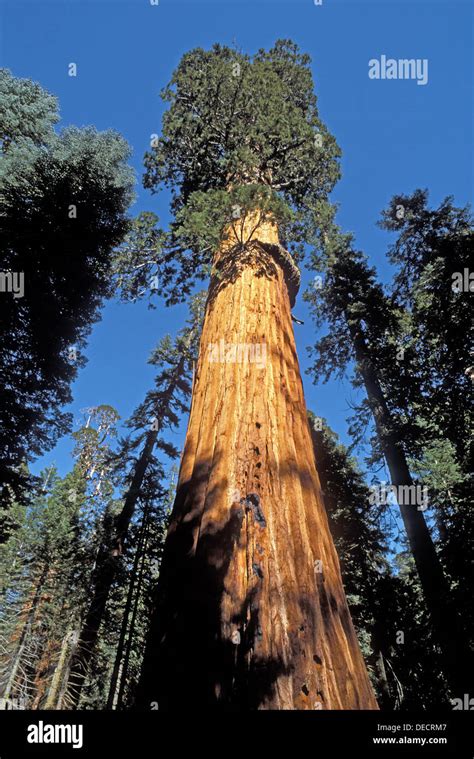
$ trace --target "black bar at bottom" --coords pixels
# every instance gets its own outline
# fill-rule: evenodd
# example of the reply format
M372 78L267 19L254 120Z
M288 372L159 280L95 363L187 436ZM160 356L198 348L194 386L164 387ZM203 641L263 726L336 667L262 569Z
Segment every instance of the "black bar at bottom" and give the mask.
M351 711L212 713L194 710L183 691L183 709L181 713L148 712L116 712L68 711L58 712L10 710L0 712L0 759L18 759L35 756L61 757L102 756L106 759L127 756L131 759L145 759L191 751L223 757L229 752L268 759L270 750L291 751L291 756L320 757L323 749L335 756L362 756L439 757L474 758L474 716L471 711L402 713Z

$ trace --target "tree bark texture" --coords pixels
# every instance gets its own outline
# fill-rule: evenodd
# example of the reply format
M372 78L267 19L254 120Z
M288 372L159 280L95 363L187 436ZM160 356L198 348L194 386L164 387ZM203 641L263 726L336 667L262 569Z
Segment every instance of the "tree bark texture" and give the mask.
M174 507L166 543L138 701L146 709L156 700L163 710L203 709L250 710L377 709L346 601L337 555L331 538L315 462L293 332L291 312L300 274L279 241L277 227L264 220L249 240L247 224L242 237L232 232L215 256L197 366L191 410Z

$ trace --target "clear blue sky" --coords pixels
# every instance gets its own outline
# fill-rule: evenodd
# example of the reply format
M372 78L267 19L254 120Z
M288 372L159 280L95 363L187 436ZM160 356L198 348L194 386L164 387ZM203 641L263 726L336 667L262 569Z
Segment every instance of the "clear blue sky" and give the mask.
M343 177L332 196L340 205L339 224L355 233L359 248L364 249L385 279L390 271L383 258L390 238L374 225L393 193L428 187L434 204L450 193L460 205L472 200L473 131L472 114L472 9L469 2L399 0L395 2L342 2L327 0L317 7L312 0L275 0L244 2L160 0L156 7L147 0L59 0L50 3L43 0L0 0L1 65L10 68L15 76L33 78L60 99L62 124L93 125L100 129L112 127L121 132L133 147L133 163L137 172L137 202L133 210L154 210L166 220L167 196L152 196L141 187L142 159L152 133L160 131L161 102L158 95L184 52L196 46L235 43L248 53L273 44L278 37L290 37L312 56L314 77L321 115L341 146ZM153 372L145 361L161 335L180 328L185 314L183 307L148 311L145 306L108 303L88 342L88 363L74 385L73 411L102 403L112 404L125 419L152 385ZM346 442L346 419L355 394L348 383L335 382L317 388L304 376L307 406L325 417ZM381 57L428 59L429 82L423 87L412 81L376 81L368 79L368 60ZM314 331L301 297L293 312L305 321L304 327L294 326L303 373L307 365L306 346L314 341ZM70 440L64 439L33 468L55 461L62 474L70 468ZM68 77L68 63L77 63L78 77ZM184 429L173 439L178 446L182 445Z

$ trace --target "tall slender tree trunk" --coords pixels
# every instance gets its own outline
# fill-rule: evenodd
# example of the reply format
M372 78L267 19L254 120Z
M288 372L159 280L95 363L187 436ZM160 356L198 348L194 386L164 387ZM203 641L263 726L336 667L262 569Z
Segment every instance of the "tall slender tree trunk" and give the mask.
M382 693L383 704L387 710L393 702L387 677L383 653L381 649L374 648L378 683ZM373 641L371 645L375 645Z
M68 691L70 670L78 645L80 632L80 624L71 628L69 635L69 647L65 663L62 671L60 674L60 683L57 691L56 710L69 709L73 707L75 703L71 703L69 689Z
M44 706L44 710L60 709L60 702L61 686L63 682L65 673L67 669L68 659L73 643L74 629L68 629L63 638L59 654L58 660L55 667L53 675Z
M112 673L107 704L107 709L115 709L120 707L121 696L123 692L123 682L126 677L129 655L127 656L130 642L133 636L134 615L131 610L135 594L137 604L141 589L141 581L143 574L143 567L145 555L148 519L148 509L146 509L144 515L137 546L123 615L119 639L117 646L114 665ZM126 646L127 633L128 631L128 642ZM129 621L132 614L132 622Z
M347 606L338 561L328 525L315 463L292 327L290 300L294 300L298 272L288 253L280 246L276 226L265 220L248 241L248 225L244 228L243 245L232 234L215 256L197 367L191 410L177 492L161 568L157 604L150 632L137 704L147 708L156 700L160 709L347 709L377 708Z
M96 572L97 577L93 590L92 598L82 626L78 642L71 659L67 691L67 697L70 708L77 708L95 646L112 584L116 575L116 559L114 554L103 546L98 555Z
M139 606L142 590L145 565L145 561L147 544L145 539L140 566L131 618L130 623L125 652L117 699L117 708L121 709L123 702L125 688L127 680L133 641L138 614Z
M157 419L157 429L152 429L147 433L144 446L137 462L132 480L121 511L114 523L114 534L109 546L101 548L97 559L96 578L92 597L79 638L79 642L71 664L69 679L69 699L71 704L77 707L92 655L96 645L99 631L112 585L116 576L117 568L117 557L121 554L131 521L133 517L143 481L160 429L161 421ZM163 406L170 400L184 369L185 361L183 357L172 377L162 399Z
M423 514L415 504L408 504L401 502L399 507L419 577L426 604L431 617L435 638L442 652L444 671L455 697L461 697L472 688L472 653L464 639L460 621L452 600L449 587ZM374 418L377 432L390 473L393 486L412 486L413 482L405 455L396 438L395 425L389 409L373 362L360 325L348 322L357 360L364 382L368 399Z
M35 616L38 610L44 586L49 570L47 565L44 565L33 591L33 596L29 605L26 610L26 616L22 625L17 647L8 678L2 697L7 701L15 694L18 686L17 679L22 661L28 641Z

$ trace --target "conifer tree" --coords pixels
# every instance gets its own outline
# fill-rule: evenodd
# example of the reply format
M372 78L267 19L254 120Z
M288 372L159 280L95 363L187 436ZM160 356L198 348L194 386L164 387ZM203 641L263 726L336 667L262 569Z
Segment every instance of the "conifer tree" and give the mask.
M81 511L85 502L85 480L80 470L76 468L62 480L54 471L43 472L45 487L32 500L29 506L17 506L18 525L2 548L0 557L2 581L0 613L0 638L1 644L0 693L4 699L19 699L25 708L39 708L48 701L52 675L61 656L62 642L69 626L77 619L77 608L84 602L85 578L81 561L84 556L81 540Z
M362 423L366 423L368 411L373 417L376 431L375 448L386 460L390 473L392 485L398 488L398 493L414 487L414 481L409 466L409 455L419 435L419 420L408 411L419 402L421 390L409 360L400 361L400 356L416 352L415 340L405 352L403 343L406 314L401 304L397 302L397 294L388 297L376 279L375 271L369 267L364 256L353 248L350 235L343 235L334 227L321 248L322 256L314 255L314 267L325 269L325 281L322 289L309 295L318 324L327 321L331 331L317 342L313 375L327 377L336 372L343 373L350 359L356 362L356 385L365 387L367 398L362 405ZM443 668L454 694L466 692L470 679L466 672L466 662L470 661L471 654L462 623L456 610L450 586L419 502L408 503L399 497L399 507L427 606L431 617L435 638L443 654Z
M70 386L84 362L83 350L87 335L103 300L110 292L110 273L113 248L121 242L128 227L126 212L132 198L133 173L127 165L129 146L114 131L98 132L92 127L54 130L59 119L57 99L31 80L15 78L7 69L0 69L0 94L3 106L0 121L0 211L2 219L2 269L0 273L0 347L2 358L0 370L0 496L5 507L13 498L20 499L30 479L25 464L53 446L70 425L70 415L61 409L71 399ZM6 512L0 531L8 532L10 523Z
M322 418L310 413L311 431L329 523L341 563L342 576L348 601L361 646L374 686L380 708L392 711L446 706L448 696L442 672L442 661L433 638L430 619L425 606L414 563L404 542L402 551L393 559L389 550L400 542L399 529L384 508L373 502L372 492L355 461L345 446L338 442L337 436Z
M178 425L180 415L188 410L187 404L191 389L192 372L202 319L202 295L195 295L190 306L191 315L187 326L179 333L174 341L168 336L162 339L150 358L150 363L159 369L155 382L155 389L147 393L145 400L134 413L127 424L136 432L134 440L126 439L115 457L115 465L127 469L129 474L125 479L126 488L122 503L104 531L104 540L98 554L90 603L81 631L77 648L71 666L69 678L70 699L76 706L79 702L83 683L86 678L111 590L120 567L125 543L129 534L129 528L136 511L137 503L142 497L143 484L147 475L149 489L151 477L155 476L155 486L151 491L159 501L159 483L163 476L161 468L156 471L154 448L159 449L172 458L177 456L177 450L163 438L163 432ZM147 532L149 516L144 516L142 528ZM140 451L138 457L133 457L136 450ZM113 465L109 456L108 467Z
M176 467L173 463L167 477L169 484L166 490L154 483L149 483L149 468L142 489L139 508L140 514L134 533L130 538L129 544L132 548L133 562L129 576L125 604L122 608L120 631L114 657L114 664L110 680L107 707L113 709L122 709L133 704L145 645L156 582L158 575L169 516L175 493Z
M376 708L375 701L346 603L338 562L320 492L294 341L291 312L299 286L298 262L330 215L327 197L339 175L339 148L318 115L308 58L289 40L279 40L272 49L250 56L216 44L209 52L198 48L184 55L162 97L170 105L163 118L162 133L145 157L147 188L169 187L172 194L172 222L165 234L151 217L142 220L141 238L149 241L139 278L158 264L161 292L170 304L181 300L199 278L211 276L191 409L176 497L161 566L156 606L144 661L138 704L158 703L160 709L182 709L184 683L187 700L197 708L236 709L299 709Z
M410 449L411 466L428 486L435 515L435 525L439 535L440 553L450 578L466 633L474 647L474 606L470 587L473 575L474 547L473 521L471 517L472 439L472 414L469 401L472 393L472 310L471 305L474 286L469 267L474 238L472 214L469 208L456 208L451 197L445 198L437 208L429 208L427 191L417 190L410 195L396 195L382 215L381 226L397 234L388 252L389 259L396 268L394 287L407 316L403 322L403 344L408 352L405 359L420 391L405 407L406 417L416 420L419 433Z

